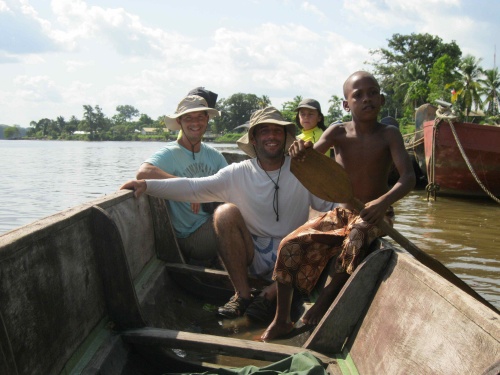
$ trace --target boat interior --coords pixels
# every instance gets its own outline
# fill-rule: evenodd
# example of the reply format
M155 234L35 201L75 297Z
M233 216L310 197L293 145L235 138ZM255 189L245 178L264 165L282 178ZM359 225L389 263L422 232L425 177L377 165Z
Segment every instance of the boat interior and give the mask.
M271 343L258 342L243 327L227 329L215 316L214 307L224 302L231 293L226 272L186 264L178 248L164 200L146 196L136 199L130 191L120 191L48 217L0 236L0 374L158 374L177 372L201 372L223 367L241 367L250 363L261 366L307 350L312 353L330 374L416 373L425 374L472 373L493 374L500 368L500 331L499 316L385 241L378 242L378 248L355 271L318 326L297 328L288 340Z

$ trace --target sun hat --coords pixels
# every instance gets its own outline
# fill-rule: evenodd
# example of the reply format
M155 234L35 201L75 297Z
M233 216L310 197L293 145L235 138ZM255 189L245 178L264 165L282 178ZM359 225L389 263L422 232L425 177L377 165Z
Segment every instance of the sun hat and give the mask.
M295 140L295 125L291 122L287 121L275 107L270 106L256 111L251 115L249 122L248 132L240 138L237 142L238 147L248 155L253 158L257 156L253 145L251 142L253 139L253 133L257 125L264 124L275 124L285 126L287 134L285 145L285 153L287 153L290 146Z
M317 110L321 115L321 108L320 104L317 100L309 98L306 98L301 101L295 110L295 111L299 111L300 108L306 108L313 109Z
M185 114L194 112L205 111L208 113L210 119L220 116L220 112L213 108L209 108L205 99L200 96L194 95L189 95L184 97L178 105L175 114L171 115L167 115L164 117L164 121L167 128L171 130L181 130L181 127L176 120L176 119Z
M324 130L326 129L324 123L324 116L321 111L321 107L319 102L317 100L310 98L306 98L301 101L295 110L297 113L296 118L296 122L299 127L302 128L299 118L299 113L298 113L301 108L306 108L310 109L317 110L321 118L317 126L322 129Z
M206 87L198 87L189 91L187 95L197 95L202 97L206 100L208 107L213 108L215 108L216 102L217 102L218 94L206 89L204 88Z

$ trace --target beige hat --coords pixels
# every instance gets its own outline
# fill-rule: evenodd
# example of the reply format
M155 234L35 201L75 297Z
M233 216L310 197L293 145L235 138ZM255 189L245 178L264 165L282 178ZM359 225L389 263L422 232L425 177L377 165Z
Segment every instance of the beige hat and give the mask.
M205 99L200 96L194 95L189 95L182 99L178 105L175 114L168 116L167 114L164 118L164 121L167 128L171 130L181 130L181 125L177 122L177 118L183 115L188 113L201 111L205 111L209 114L209 119L220 116L220 112L213 108L209 108Z
M269 107L256 111L250 116L248 132L240 138L237 142L239 148L252 158L256 156L255 150L252 143L254 127L260 124L274 124L281 125L286 127L287 135L285 145L285 153L287 153L290 146L295 140L295 125L291 122L285 120L279 111L274 107Z

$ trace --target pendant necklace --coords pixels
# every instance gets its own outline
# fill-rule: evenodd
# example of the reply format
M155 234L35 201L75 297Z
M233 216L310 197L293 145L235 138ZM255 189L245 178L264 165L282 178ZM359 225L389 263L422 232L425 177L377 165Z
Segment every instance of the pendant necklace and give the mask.
M262 165L259 159L257 158L258 161L261 167L274 186L273 205L273 209L276 215L276 221L279 221L279 205L278 207L279 199L278 201L279 195L278 196L279 189L279 183L280 175L283 164L283 159L279 170L277 179L276 183L272 178L262 166Z

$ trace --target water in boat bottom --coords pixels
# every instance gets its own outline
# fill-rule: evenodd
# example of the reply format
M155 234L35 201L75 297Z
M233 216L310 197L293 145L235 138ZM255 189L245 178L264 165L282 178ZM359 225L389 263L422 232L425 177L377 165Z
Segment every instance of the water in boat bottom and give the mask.
M244 316L234 319L226 319L217 315L217 308L225 304L230 293L207 290L202 285L188 286L192 279L187 280L179 275L171 274L168 278L168 293L162 294L149 301L145 300L145 311L151 310L154 317L153 325L157 327L194 333L198 333L254 341L259 341L262 334L267 327L267 324L253 321ZM198 363L203 362L236 367L243 367L249 364L257 366L266 366L268 362L222 355L216 350L212 351L206 350L199 351L179 349L168 349L172 354L185 361ZM304 302L304 307L296 310L295 319L298 323L295 330L284 338L273 340L273 343L297 347L301 347L306 341L314 327L301 325L299 318L311 304Z

